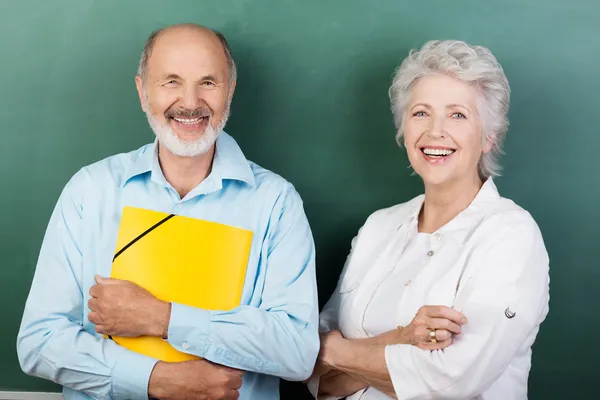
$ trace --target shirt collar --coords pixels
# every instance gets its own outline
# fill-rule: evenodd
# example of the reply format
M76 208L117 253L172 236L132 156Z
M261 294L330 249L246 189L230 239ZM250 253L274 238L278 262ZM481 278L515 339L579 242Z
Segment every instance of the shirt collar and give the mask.
M236 180L244 182L254 187L256 184L255 177L249 162L244 155L241 149L235 140L223 130L216 141L216 147L211 174L208 176L218 181L222 185L222 180ZM134 177L148 173L152 174L151 180L167 184L162 172L158 160L158 141L155 139L153 143L145 146L141 149L126 172L122 184L122 188L130 180Z
M222 132L217 139L215 157L213 164L213 170L216 176L222 180L236 180L244 182L255 188L256 182L255 177L249 162L244 155L241 149L235 140L231 136L224 132Z
M469 206L436 232L438 234L452 237L461 243L465 240L472 228L476 225L478 220L484 216L484 212L491 201L501 198L492 177L488 177ZM408 224L409 228L417 227L418 221L418 217L424 202L425 195L420 195L414 199L407 215L409 217L400 225Z

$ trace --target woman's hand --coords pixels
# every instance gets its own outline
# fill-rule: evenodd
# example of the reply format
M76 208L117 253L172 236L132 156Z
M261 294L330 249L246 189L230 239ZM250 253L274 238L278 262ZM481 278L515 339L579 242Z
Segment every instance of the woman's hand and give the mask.
M336 370L332 370L321 377L319 384L319 396L347 397L367 387L367 384L359 379L340 371Z
M400 329L402 339L401 342L414 345L424 350L438 350L448 347L452 342L453 335L461 334L462 326L467 323L466 317L461 313L449 307L443 306L423 306L419 310L409 325Z
M322 376L327 374L335 368L330 364L332 348L332 343L339 339L344 340L344 339L340 331L334 329L333 331L321 333L320 336L320 351L312 374L309 380L314 378L318 378Z

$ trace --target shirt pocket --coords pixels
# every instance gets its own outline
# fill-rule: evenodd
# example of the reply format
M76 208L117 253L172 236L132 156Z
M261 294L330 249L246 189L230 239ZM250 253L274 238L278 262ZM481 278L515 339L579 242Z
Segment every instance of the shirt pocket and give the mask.
M382 263L387 267L391 256L396 260L398 256L397 251L403 247L398 245L398 238L394 237L387 240L383 240L373 246L359 247L354 252L347 261L342 274L342 280L339 286L339 290L341 294L349 293L356 290L366 279L381 271Z

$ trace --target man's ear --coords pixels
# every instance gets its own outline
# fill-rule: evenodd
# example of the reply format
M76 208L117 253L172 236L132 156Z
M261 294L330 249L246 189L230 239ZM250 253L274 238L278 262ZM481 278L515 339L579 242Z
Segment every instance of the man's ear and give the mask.
M236 86L237 81L235 79L231 84L229 89L228 98L228 103L231 104L231 103Z
M149 111L145 109L145 103L143 86L143 82L142 78L138 75L136 75L135 80L137 90L140 102L141 107L144 112L148 112Z

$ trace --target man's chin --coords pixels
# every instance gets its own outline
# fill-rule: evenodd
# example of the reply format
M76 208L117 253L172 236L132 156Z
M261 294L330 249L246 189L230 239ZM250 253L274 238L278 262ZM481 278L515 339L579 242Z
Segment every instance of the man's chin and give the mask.
M180 132L177 130L172 130L174 137L180 142L185 145L193 146L197 143L202 141L206 136L206 129L201 130L203 131L193 132L194 133L188 132Z
M216 141L218 134L213 134L212 130L209 132L205 132L202 134L187 138L173 131L168 133L164 132L158 135L157 136L159 143L174 155L182 157L193 157L200 156L207 153L212 148Z

